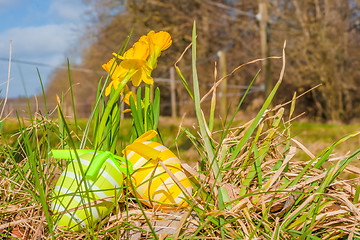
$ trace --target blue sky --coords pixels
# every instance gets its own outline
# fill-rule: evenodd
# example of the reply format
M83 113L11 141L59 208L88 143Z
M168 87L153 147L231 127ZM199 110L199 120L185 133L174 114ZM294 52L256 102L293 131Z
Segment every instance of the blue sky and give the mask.
M49 76L55 67L65 63L67 58L72 62L79 61L80 52L73 51L80 48L75 48L77 41L83 34L85 30L85 25L88 18L87 12L90 10L90 6L86 6L81 0L0 0L0 80L1 98L5 97L9 63L9 52L10 40L12 40L12 58L9 91L7 97L12 97L25 96L24 83L28 97L41 93L41 87L36 68L38 67L42 80L45 85L50 80ZM30 62L36 64L25 64L22 62ZM20 63L14 60L22 61Z

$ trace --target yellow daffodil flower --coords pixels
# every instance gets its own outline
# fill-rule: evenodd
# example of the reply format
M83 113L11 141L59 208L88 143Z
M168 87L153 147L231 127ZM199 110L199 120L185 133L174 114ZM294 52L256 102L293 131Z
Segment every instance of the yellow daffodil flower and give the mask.
M134 45L121 56L115 53L112 54L122 61L118 65L114 58L102 66L111 76L112 81L106 89L105 94L107 97L110 93L112 88L117 89L121 81L125 80L128 81L130 80L134 86L139 86L142 81L148 84L152 85L154 81L151 75L152 70L156 67L157 59L161 54L161 52L167 49L172 43L171 37L169 33L162 31L155 33L154 31L150 31L147 35L142 36Z
M110 95L112 87L113 88L116 90L117 89L119 84L120 84L120 81L118 81L114 80L116 81L111 81L107 87L106 86L105 92L105 96L106 96Z
M131 74L131 80L134 86L139 86L142 81L148 84L153 84L153 79L150 74L152 69L146 61L149 55L149 47L147 43L143 41L139 41L134 44L132 48L125 52L123 56L119 56L115 53L112 53L123 61L118 65L121 69Z
M108 72L110 76L112 81L110 82L108 86L105 90L105 96L107 96L111 93L111 89L114 88L115 90L117 89L119 85L121 80L125 77L127 72L123 69L116 63L115 58L113 58L107 63L102 65L103 69L107 71Z
M132 94L135 104L136 107L137 105L136 98L136 94L132 91L128 91L123 98L123 100L126 104L130 106L130 97ZM124 109L126 110L122 111L124 113L131 112L131 109Z
M156 67L157 59L161 54L161 52L169 48L172 43L171 37L169 33L164 31L160 31L156 33L154 31L150 31L147 35L147 40L149 44L150 52L149 60L148 61L154 69Z
M171 46L172 42L171 37L169 33L164 31L160 31L156 33L154 31L150 31L147 36L151 41L154 46L155 49L159 51L163 51L167 49Z
M115 91L118 87L120 83L121 82L117 80L115 81L110 82L106 89L105 90L105 96L106 96L110 95L111 91L111 90L113 87ZM125 92L129 91L129 88L126 84L123 90L122 90L120 94L123 94L124 92L125 90Z
M107 63L102 65L102 67L110 76L112 80L117 80L122 77L127 73L123 71L122 70L118 65L115 60L115 58L113 58Z
M135 43L132 48L131 48L124 53L123 56L119 56L119 59L127 60L128 59L137 59L146 61L146 60L149 55L149 47L146 41L139 41Z

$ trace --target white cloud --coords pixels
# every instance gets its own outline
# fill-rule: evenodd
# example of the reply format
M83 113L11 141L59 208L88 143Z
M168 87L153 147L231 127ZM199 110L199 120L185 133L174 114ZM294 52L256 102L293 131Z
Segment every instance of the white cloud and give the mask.
M78 22L83 20L84 19L84 15L87 9L87 7L79 0L53 0L51 5L50 8L49 12L51 16L59 18L65 21Z
M54 67L65 63L65 52L76 43L78 33L77 35L72 29L74 28L69 24L63 24L59 25L52 25L36 26L20 28L13 28L0 33L0 57L4 58L8 58L9 54L9 43L12 39L12 58L16 59L40 64L29 65L25 64L17 64L15 61L12 65L12 78L13 80L10 85L9 96L12 97L16 97L24 94L24 93L21 81L20 68L25 80L26 87L30 96L39 92L39 77L37 76L36 67L38 67L43 81L45 85L49 80L49 75L54 68L50 67L53 66ZM0 64L0 83L6 82L7 77L7 72L6 70L9 62L3 61ZM5 85L0 87L3 91L0 95L3 97ZM48 65L49 67L44 67L42 64Z
M50 66L57 66L66 62L66 57L69 57L71 63L74 56L67 56L73 53L68 50L77 46L77 41L82 33L87 16L86 12L91 7L82 3L82 0L51 0L49 9L43 14L48 17L42 21L31 21L32 26L28 26L16 27L3 30L0 33L0 58L4 59L9 57L9 43L12 39L12 58L29 62L40 63L40 65L30 65L13 62L11 74L12 78L9 94L10 97L16 97L24 94L21 79L23 75L26 86L29 96L39 92L39 79L35 68L38 67L43 81L46 85L50 78L54 68ZM0 12L10 8L13 9L23 5L25 0L0 0ZM4 61L0 61L0 83L6 82L7 77L7 72L8 62ZM19 15L19 20L23 21L31 16L35 12L29 10L23 15ZM4 91L4 85L0 87L3 92L0 94L3 98ZM33 25L36 24L43 23L43 25ZM41 64L49 65L48 67ZM44 3L45 1L38 1Z
M13 55L22 60L31 60L52 59L53 56L57 56L61 53L62 54L72 45L76 43L77 35L70 24L63 24L59 25L52 25L36 26L20 28L13 28L1 33L0 34L0 56L7 56L9 51L9 42L12 40ZM58 64L59 62L52 60L49 64Z

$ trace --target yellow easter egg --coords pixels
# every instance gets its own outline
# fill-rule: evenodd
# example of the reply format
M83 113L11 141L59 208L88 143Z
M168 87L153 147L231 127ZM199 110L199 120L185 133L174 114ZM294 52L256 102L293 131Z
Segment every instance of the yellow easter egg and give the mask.
M189 204L184 200L189 198L186 194L192 194L192 185L181 166L180 161L173 152L166 147L156 142L150 141L144 141L140 143L138 142L131 144L134 145L125 149L126 159L132 163L134 172L131 179L137 196L142 203L150 207L154 207L156 209L162 209L178 207L185 207ZM158 162L161 161L184 187L186 189L186 193L181 188ZM150 153L152 151L161 153L157 159L152 158Z

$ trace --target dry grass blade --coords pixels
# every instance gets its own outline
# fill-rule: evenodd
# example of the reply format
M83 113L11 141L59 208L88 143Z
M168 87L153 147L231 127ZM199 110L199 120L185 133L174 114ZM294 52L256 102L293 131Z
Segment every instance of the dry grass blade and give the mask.
M280 176L283 172L285 168L291 159L295 156L296 152L296 148L294 147L290 147L289 153L288 153L281 166L272 177L271 176L269 180L264 186L264 188L263 188L265 192L269 190L275 182Z
M293 138L291 138L291 142L292 141L300 147L311 159L315 158L315 155L310 151L301 143L295 139Z
M337 200L341 202L348 208L350 212L354 214L358 221L360 222L360 212L358 208L353 204L350 202L346 195L340 194L325 194L325 196L327 196Z
M23 219L18 220L3 224L0 225L0 230L6 229L10 227L19 225L23 223L30 222L28 221L32 221L42 218L38 216L38 217L29 218Z

